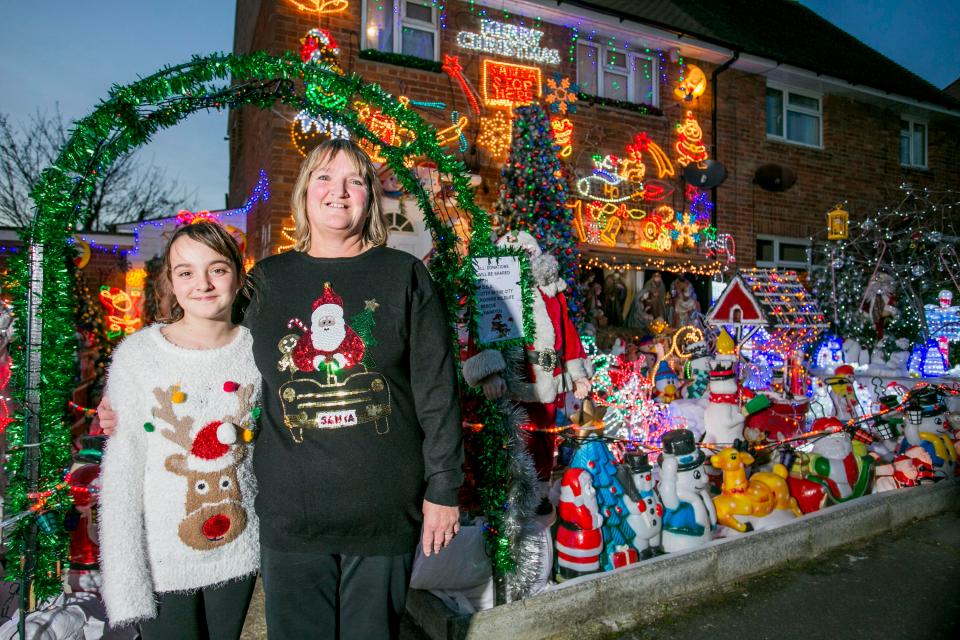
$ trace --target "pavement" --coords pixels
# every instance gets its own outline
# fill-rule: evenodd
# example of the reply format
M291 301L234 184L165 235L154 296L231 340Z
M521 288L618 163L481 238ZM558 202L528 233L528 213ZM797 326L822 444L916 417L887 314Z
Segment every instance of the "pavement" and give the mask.
M935 640L960 637L960 600L957 596L960 580L960 512L950 511L897 528L887 533L827 553L809 561L774 570L762 576L733 584L693 607L669 609L661 620L632 631L608 636L609 640L701 639L722 640L812 638L866 638Z

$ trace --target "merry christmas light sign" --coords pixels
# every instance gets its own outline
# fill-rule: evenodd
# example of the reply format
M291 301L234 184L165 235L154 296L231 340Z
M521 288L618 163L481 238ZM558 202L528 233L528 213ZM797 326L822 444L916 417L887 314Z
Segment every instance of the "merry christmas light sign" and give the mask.
M488 53L521 60L544 64L560 64L559 50L542 48L539 43L545 32L537 30L482 18L480 33L462 31L457 34L457 43L460 48Z

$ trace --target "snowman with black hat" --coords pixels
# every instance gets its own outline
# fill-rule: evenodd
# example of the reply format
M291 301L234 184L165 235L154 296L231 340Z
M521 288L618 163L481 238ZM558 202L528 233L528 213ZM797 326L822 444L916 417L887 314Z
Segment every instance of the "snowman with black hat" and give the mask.
M662 440L663 452L658 461L660 468L660 495L664 509L662 527L662 544L665 552L677 552L701 546L710 541L717 526L716 510L708 488L708 480L704 467L706 456L696 445L693 433L685 428L664 433Z

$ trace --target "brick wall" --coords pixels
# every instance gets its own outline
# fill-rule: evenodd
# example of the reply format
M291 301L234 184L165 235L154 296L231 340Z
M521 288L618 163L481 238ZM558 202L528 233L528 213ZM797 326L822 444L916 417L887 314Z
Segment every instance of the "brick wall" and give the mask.
M727 167L728 179L718 190L718 229L735 234L739 265L752 266L757 233L806 238L825 229L825 214L835 204L847 199L854 220L878 207L895 203L897 186L905 181L917 186L960 188L960 164L954 154L960 131L955 118L937 117L930 118L929 171L906 170L899 166L899 111L828 94L823 100L823 149L814 149L768 140L765 131L765 78L730 69L719 75L718 112L718 159ZM281 226L289 214L289 202L300 159L289 138L289 121L295 114L293 110L277 104L272 111L247 108L230 113L231 158L230 207L241 204L263 167L271 179L272 200L255 211L248 225L250 252L257 256L268 255L282 242ZM462 157L470 170L482 174L483 182L475 194L479 206L492 208L497 196L501 159L491 158L472 144L479 129L459 87L446 75L358 59L360 28L359 3L350 12L322 17L319 26L330 29L341 48L341 65L348 72L358 72L366 81L378 83L391 93L416 99L441 101L472 120L466 133L472 147ZM573 164L575 174L589 173L593 153L623 155L625 145L642 130L672 157L675 125L689 108L700 121L707 149L711 148L711 89L692 102L680 102L672 95L679 68L667 60L667 83L660 85L662 115L641 115L617 108L582 104L571 118L575 126ZM300 37L318 24L316 18L299 12L285 0L238 0L237 47L279 53L298 48ZM479 31L479 18L470 13L465 2L447 2L447 29L441 31L440 54L458 55L467 77L479 93L481 61L487 54L472 54L456 46L455 36L459 30ZM566 27L543 24L542 46L561 50L560 66L542 65L544 81L555 71L574 79L575 65L569 61L570 33ZM784 193L768 193L753 183L755 168L771 162L791 167L798 176L796 185ZM417 111L437 127L447 126L448 113ZM708 77L715 67L709 63L688 59L702 68ZM678 186L672 205L682 207L682 194Z

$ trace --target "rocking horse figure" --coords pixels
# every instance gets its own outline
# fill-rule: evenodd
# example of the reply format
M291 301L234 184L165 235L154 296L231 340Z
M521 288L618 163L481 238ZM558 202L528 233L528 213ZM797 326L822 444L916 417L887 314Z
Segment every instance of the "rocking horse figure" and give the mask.
M802 514L796 500L790 495L787 482L788 472L784 465L776 464L772 472L756 472L747 480L746 467L754 462L753 456L746 452L741 452L731 446L710 457L711 464L723 472L722 494L713 498L717 514L718 523L742 533L751 531L755 528L751 522L740 522L735 516L747 516L764 517L776 510L790 510L796 518Z

